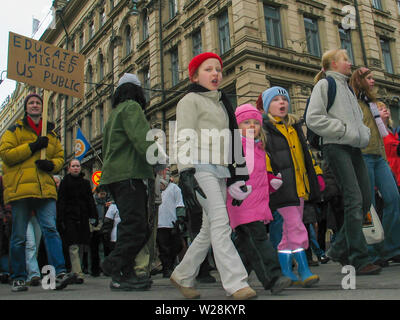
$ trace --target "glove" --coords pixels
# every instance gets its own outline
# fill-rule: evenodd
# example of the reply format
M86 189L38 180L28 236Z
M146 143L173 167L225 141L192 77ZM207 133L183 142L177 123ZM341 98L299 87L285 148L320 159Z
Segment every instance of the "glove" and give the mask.
M201 207L197 199L195 192L197 191L203 198L207 198L205 194L198 184L198 183L194 176L195 172L195 168L193 168L180 172L179 186L181 190L185 206L187 209L192 210L197 207Z
M235 206L240 206L242 204L243 200L241 200L233 199L232 201L232 205ZM247 192L248 190L247 185L244 185L240 187L240 190L244 192Z
M98 224L98 219L94 218L89 218L89 223L94 227L96 227Z
M321 175L319 175L317 176L319 187L321 192L324 191L326 186L323 178Z
M51 172L53 171L55 166L53 162L49 160L36 160L35 163L38 168L43 171L47 172Z
M30 147L32 154L35 153L35 152L47 147L48 145L48 137L46 136L39 136L35 142L29 143L29 147Z
M276 176L270 173L268 173L268 179L270 183L271 189L270 193L272 193L276 191L281 187L283 183L281 173L278 173Z
M245 183L246 182L242 180L234 183L228 187L228 191L229 193L232 197L233 198L237 200L242 200L246 199L251 192L252 191L252 187L250 185L248 186L247 187ZM244 187L242 190L243 185L244 186L246 186L246 189L244 191Z

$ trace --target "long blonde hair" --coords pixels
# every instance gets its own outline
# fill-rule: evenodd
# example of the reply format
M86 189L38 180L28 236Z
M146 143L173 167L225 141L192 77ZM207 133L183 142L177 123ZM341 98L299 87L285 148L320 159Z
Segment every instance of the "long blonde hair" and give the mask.
M292 114L287 114L283 120L286 126L291 126L298 122L299 122L299 118L296 115ZM274 119L274 117L269 113L268 112L268 116L271 122L272 121L274 123L278 122Z
M347 56L347 51L344 49L333 49L324 53L321 60L321 64L322 68L320 72L315 76L314 81L314 85L320 80L326 77L326 71L332 70L331 69L331 65L332 61L336 61L342 56Z

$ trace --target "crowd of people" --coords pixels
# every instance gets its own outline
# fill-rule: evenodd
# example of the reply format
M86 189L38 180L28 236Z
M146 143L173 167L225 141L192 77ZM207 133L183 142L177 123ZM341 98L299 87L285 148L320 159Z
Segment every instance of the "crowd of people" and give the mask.
M110 289L117 291L150 290L155 272L155 260L159 259L162 267L160 271L188 300L201 297L195 282L216 282L210 271L213 266L227 295L239 300L255 298L258 294L248 283L248 275L254 271L263 288L276 295L291 286L313 287L321 278L308 267L331 260L344 265L353 265L357 275L376 275L391 262L400 262L400 143L398 134L393 128L389 109L377 98L373 72L364 66L354 71L345 49L327 51L322 58L322 68L317 77L303 118L290 113L291 97L286 89L275 86L262 91L255 105L246 104L233 108L227 95L221 89L223 61L216 53L207 52L197 55L188 63L190 86L176 107L177 141L177 185L162 149L157 143L157 163L149 162L147 155L154 142L146 139L151 127L144 114L146 100L137 75L127 73L122 76L112 97L112 111L104 128L102 149L103 161L101 181L94 193L83 173L80 161L73 158L67 165L68 173L62 178L56 175L64 165L64 154L51 122L47 123L47 133L42 135L42 98L36 93L29 94L24 101L25 115L1 137L0 155L4 163L1 183L0 240L0 281L11 284L12 291L27 291L29 286L40 285L40 265L49 264L56 269L56 290L71 284L84 284L85 272L97 277L103 274L111 278ZM362 226L372 205L379 211L385 240L373 245L367 244ZM229 132L229 138L216 143L205 131ZM310 130L319 138L317 147L310 145L304 130ZM188 140L188 129L197 139Z

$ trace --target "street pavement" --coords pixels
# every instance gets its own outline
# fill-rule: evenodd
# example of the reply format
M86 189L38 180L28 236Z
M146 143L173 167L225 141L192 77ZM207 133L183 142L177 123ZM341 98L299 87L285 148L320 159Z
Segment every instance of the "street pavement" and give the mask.
M290 287L278 295L271 295L270 290L264 290L253 271L249 278L249 283L257 291L258 297L252 301L270 300L268 301L304 300L400 300L400 264L392 263L378 275L370 276L357 276L353 278L353 282L349 280L351 273L342 273L342 268L340 264L331 261L326 264L312 267L311 271L320 276L320 282L312 288ZM16 300L127 300L142 301L146 300L185 301L178 290L170 284L169 279L163 278L160 273L152 277L153 284L150 290L137 292L116 292L109 289L110 278L103 276L95 278L87 274L84 285L70 285L62 291L46 290L41 287L30 287L27 292L11 293L11 286L4 284L0 284L0 301ZM211 302L215 300L228 302L232 302L223 289L217 271L211 271L218 281L213 284L198 284L197 287L201 295L200 301L206 301ZM355 289L344 289L347 287L355 287Z

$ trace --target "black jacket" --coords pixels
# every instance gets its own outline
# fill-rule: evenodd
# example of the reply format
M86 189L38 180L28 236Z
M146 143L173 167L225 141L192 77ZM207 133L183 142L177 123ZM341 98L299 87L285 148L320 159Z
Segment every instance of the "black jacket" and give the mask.
M285 137L268 119L264 119L263 123L263 127L267 135L267 142L266 151L271 161L271 164L274 174L281 173L283 182L282 186L275 192L270 195L270 206L271 210L275 210L279 208L290 206L298 206L300 202L297 192L296 183L296 179L293 161L290 149L287 141ZM301 123L296 123L293 126L297 133L303 150L305 165L308 177L310 188L309 192L310 196L309 201L320 201L321 197L321 194L311 155L310 155L307 143L303 132Z
M68 245L75 244L88 244L90 236L89 218L99 219L94 199L89 181L83 178L84 174L82 173L77 178L68 173L61 182L58 193L57 210L57 217L58 225L62 234Z

